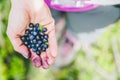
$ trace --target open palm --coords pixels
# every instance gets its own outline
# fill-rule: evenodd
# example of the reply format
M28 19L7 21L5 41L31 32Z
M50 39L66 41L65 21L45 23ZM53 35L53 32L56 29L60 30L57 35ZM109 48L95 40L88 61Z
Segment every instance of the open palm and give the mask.
M9 17L7 32L7 34L10 39L10 40L12 43L15 50L23 55L24 57L29 58L30 58L33 63L36 67L38 67L42 66L43 68L47 68L52 64L53 64L55 59L57 55L57 46L55 33L54 20L51 16L51 14L47 6L44 2L43 0L18 0L20 1L16 0L11 0L12 4L12 6ZM42 52L40 56L36 55L32 50L28 50L26 46L22 44L22 41L20 40L20 36L24 35L25 29L29 28L28 26L30 22L34 23L38 23L43 25L44 26L48 29L47 33L49 36L49 41L48 39L49 44L49 48L45 51L47 52Z

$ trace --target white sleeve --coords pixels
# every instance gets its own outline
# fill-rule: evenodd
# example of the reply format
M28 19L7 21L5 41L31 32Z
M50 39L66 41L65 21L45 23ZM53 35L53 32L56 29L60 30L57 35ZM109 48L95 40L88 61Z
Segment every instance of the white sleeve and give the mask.
M101 5L116 5L120 4L120 0L87 0L86 3L96 4Z

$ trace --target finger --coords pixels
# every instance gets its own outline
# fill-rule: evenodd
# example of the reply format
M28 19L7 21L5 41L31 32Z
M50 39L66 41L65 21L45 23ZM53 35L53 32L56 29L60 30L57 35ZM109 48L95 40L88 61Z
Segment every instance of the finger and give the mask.
M57 43L56 39L55 30L51 31L48 35L49 35L49 40L48 38L49 43L49 47L51 52L50 53L52 57L56 57L57 55L57 51L58 53L57 48Z
M53 56L49 53L51 52L49 48L46 50L47 58L48 56L47 61L48 65L52 65L54 63L55 59L55 57L51 57Z
M41 59L36 53L31 50L33 49L30 49L31 54L30 59L33 63L35 67L40 67L41 65Z
M41 54L42 64L42 68L46 69L50 67L49 66L47 62L48 56L47 58L46 52L42 52Z

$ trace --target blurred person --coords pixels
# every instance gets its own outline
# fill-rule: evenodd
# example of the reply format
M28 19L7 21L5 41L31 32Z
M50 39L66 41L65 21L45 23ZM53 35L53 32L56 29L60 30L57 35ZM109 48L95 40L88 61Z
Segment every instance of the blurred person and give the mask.
M109 25L117 21L120 17L120 6L119 8L120 1L118 0L108 0L110 1L102 0L45 0L49 7L51 7L52 16L53 16L56 22L57 34L58 35L59 35L63 36L58 38L62 38L60 42L58 50L59 50L57 59L55 62L54 67L56 68L60 68L66 66L71 63L74 59L78 50L80 50L80 46L85 44L89 45L95 42ZM61 29L59 32L60 27L64 27L64 26L66 27L66 32L65 30L64 36L61 31ZM66 24L65 26L64 20L65 19ZM117 7L113 6L116 5Z

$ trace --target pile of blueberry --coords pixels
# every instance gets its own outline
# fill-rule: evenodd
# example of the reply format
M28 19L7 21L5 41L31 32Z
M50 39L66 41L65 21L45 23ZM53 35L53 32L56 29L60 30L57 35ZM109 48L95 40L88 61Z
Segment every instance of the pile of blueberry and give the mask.
M46 28L41 25L37 23L37 24L30 23L29 26L30 29L26 29L25 31L25 35L24 35L20 37L24 45L27 46L28 49L32 49L32 51L36 53L37 55L41 55L39 54L43 51L47 51L46 50L48 47L48 35L44 33L47 31L47 28Z

